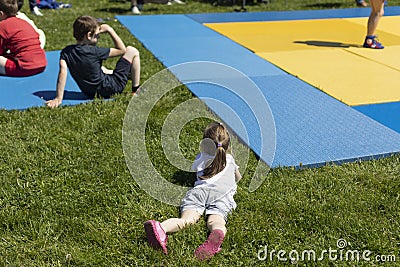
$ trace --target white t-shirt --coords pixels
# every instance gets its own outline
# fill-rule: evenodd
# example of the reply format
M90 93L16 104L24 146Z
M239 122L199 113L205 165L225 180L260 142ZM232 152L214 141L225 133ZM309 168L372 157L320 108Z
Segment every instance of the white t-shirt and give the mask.
M236 170L240 167L237 166L233 157L231 154L226 154L226 165L224 169L220 172L214 176L207 179L199 179L203 174L203 170L211 163L214 158L214 156L204 153L200 153L196 158L196 159L192 165L192 170L197 171L197 180L194 185L194 187L205 186L211 186L215 189L219 189L217 190L224 194L229 192L235 194L237 186L236 184L235 177Z

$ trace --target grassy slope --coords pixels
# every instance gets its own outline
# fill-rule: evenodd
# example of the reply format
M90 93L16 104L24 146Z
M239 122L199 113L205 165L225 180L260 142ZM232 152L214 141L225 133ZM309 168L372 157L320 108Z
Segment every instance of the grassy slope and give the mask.
M133 181L126 166L121 143L121 130L126 108L130 98L128 92L109 102L98 100L88 104L51 110L44 108L36 108L25 111L0 111L0 223L0 266L190 266L203 265L192 259L193 250L205 240L207 234L204 221L177 234L171 235L169 243L170 256L163 256L146 245L142 225L145 220L152 218L160 220L179 215L177 208L163 204L151 198ZM371 250L374 254L395 254L400 262L399 246L400 242L399 225L400 218L399 199L400 157L299 171L284 168L271 171L264 183L255 193L249 193L247 189L255 162L254 157L239 186L237 197L238 208L230 219L223 251L210 262L216 266L252 266L262 263L276 265L278 261L258 261L257 252L268 244L268 249L299 250L313 249L318 252L328 248L336 249L336 241L340 238L347 239L349 249ZM119 14L128 14L129 3L122 1L69 1L74 7L68 10L44 11L45 17L34 18L37 25L45 31L47 36L47 50L57 50L73 42L71 24L77 15L88 14L106 19ZM149 142L148 149L155 156L160 149L157 139L164 118L171 108L193 96L185 88L179 88L159 103L149 123L148 139L155 142ZM275 0L270 5L252 4L248 6L249 11L303 9L333 7L341 8L354 6L351 0L323 1ZM128 45L133 43L140 49L143 69L142 82L164 67L126 30L115 20L109 20ZM233 9L229 6L214 6L209 3L189 2L184 6L146 5L147 13L227 12ZM203 128L204 121L198 121L187 129L182 141L189 144L200 137L197 129ZM154 159L155 165L162 166L166 176L172 176L175 171L162 156ZM326 261L319 265L354 265L356 262ZM111 45L111 39L101 38L102 46ZM66 254L72 254L72 260L66 261ZM114 60L105 63L112 68ZM361 261L359 265L373 265ZM400 4L399 0L389 4Z

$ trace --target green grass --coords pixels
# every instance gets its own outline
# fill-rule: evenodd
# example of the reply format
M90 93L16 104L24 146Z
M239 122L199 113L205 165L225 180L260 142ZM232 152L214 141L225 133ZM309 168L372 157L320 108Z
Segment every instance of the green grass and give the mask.
M122 146L122 133L123 121L130 97L127 91L112 101L97 100L87 104L50 110L44 107L18 111L0 111L0 266L232 266L279 265L278 259L259 261L256 255L267 246L268 250L302 251L313 249L319 254L324 249L337 249L336 242L342 238L348 242L347 250L372 251L371 258L379 254L396 256L397 262L382 264L387 266L400 265L400 231L400 156L395 156L385 159L296 171L289 168L281 168L270 171L261 187L252 193L247 190L257 162L252 154L247 168L240 169L245 173L235 197L239 207L229 219L228 233L221 252L208 263L199 263L192 257L194 249L205 240L207 233L204 220L169 237L170 255L166 256L150 248L146 242L142 224L149 219L163 220L178 215L178 209L155 200L140 188L131 176L126 164ZM106 19L128 44L135 44L142 54L142 83L164 67L126 29L113 19L116 14L128 14L129 3L124 1L70 0L74 8L62 10L44 10L45 17L32 17L38 26L47 33L47 50L58 50L73 42L71 24L78 15L87 14ZM146 131L147 149L156 168L171 181L179 172L162 154L160 134L164 119L175 106L193 97L187 89L179 87L160 100L152 111ZM287 0L275 0L269 5L249 3L248 11L314 9L329 7L346 8L355 6L352 0ZM146 14L168 13L228 12L235 8L226 4L217 6L210 2L188 1L185 6L146 5ZM189 158L193 158L202 129L208 121L199 119L188 124L180 135L182 147L188 147L183 153ZM376 266L379 262L329 260L326 255L323 262L299 261L297 265L342 266ZM111 39L101 38L101 45L111 45ZM113 68L114 59L105 63ZM398 1L388 1L392 5L400 5ZM139 157L136 164L142 164ZM189 175L182 173L189 180Z

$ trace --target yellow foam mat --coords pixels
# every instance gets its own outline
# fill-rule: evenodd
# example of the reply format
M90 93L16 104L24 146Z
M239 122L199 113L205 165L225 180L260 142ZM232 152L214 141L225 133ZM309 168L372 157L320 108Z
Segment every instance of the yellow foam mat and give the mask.
M379 63L387 67L392 68L400 72L400 45L396 46L386 46L385 49L377 51L372 49L365 49L351 48L345 49L345 50L360 56L371 60ZM400 89L400 84L399 87Z
M400 35L400 16L383 16L380 20L378 26L378 34L383 31L389 33L396 35ZM344 19L350 22L359 24L364 26L364 28L367 24L368 18L347 18L349 19ZM387 40L383 40L381 36L380 37L381 41L385 42Z
M360 47L363 43L366 32L366 25L361 22L366 21L364 17L350 20L348 19L329 19L307 20L282 21L262 22L245 22L205 24L205 25L239 43L251 50L255 52L263 52L286 51L301 49L324 49L335 48ZM385 39L385 45L400 45L400 36L383 31L378 31L381 40Z
M344 50L334 49L328 52L321 50L306 50L288 51L272 53L257 53L258 55L279 66L294 75L327 93L337 99L349 105L357 105L373 103L382 103L396 101L400 101L400 92L399 88L400 80L400 72L392 69L384 67L380 64L350 53Z
M400 95L400 35L400 16L382 18L377 31L381 40L385 46L385 50L377 50L362 48L362 44L366 33L367 18L331 19L304 20L288 21L219 23L207 24L205 25L246 47L262 57L283 69L349 105L356 105L400 101Z

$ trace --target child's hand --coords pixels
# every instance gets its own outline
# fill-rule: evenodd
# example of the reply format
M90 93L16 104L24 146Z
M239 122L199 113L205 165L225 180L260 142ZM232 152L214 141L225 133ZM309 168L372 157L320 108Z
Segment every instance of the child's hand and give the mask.
M100 33L103 33L110 32L112 29L113 31L112 27L107 24L102 24L100 27Z
M53 108L51 109L58 107L62 102L62 100L55 98L55 99L47 101L45 103L48 107Z

